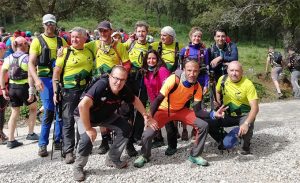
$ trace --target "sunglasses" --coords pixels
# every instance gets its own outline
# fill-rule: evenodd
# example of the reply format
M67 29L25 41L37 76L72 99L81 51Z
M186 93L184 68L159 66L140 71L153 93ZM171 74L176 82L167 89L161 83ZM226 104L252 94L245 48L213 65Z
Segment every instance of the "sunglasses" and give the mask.
M53 22L47 22L45 23L44 24L44 25L48 26L52 25L50 26L55 26L57 24Z

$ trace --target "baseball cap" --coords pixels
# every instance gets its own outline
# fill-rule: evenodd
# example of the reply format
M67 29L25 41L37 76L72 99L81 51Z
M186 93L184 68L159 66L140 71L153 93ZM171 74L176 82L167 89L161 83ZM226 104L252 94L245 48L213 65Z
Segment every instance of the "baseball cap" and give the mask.
M43 16L43 24L48 23L46 22L51 22L56 23L56 19L54 15L50 14L47 14Z
M120 35L118 36L122 37L120 32L115 32L110 36L113 37L117 35Z
M6 44L2 42L0 42L0 49L6 49Z
M234 128L227 134L223 140L223 142L224 148L229 149L231 149L235 147L239 143L238 138L239 127L235 127L237 128Z
M112 26L110 22L105 20L105 21L100 22L98 26L98 29L112 29Z

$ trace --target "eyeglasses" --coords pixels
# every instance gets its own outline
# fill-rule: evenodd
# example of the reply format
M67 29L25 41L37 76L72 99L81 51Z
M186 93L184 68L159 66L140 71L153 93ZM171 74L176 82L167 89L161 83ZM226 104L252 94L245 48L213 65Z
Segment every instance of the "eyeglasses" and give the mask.
M53 22L47 22L43 25L49 26L52 25L50 26L55 26L57 24Z
M104 32L105 33L109 31L109 29L99 29L99 32Z
M120 81L121 82L125 82L126 80L127 79L123 79L110 75L116 82Z

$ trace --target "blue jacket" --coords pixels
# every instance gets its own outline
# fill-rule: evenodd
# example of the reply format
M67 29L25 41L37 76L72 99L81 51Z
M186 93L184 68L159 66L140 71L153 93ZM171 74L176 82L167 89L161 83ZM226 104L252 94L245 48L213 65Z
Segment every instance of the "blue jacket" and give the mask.
M235 43L231 42L232 43L226 43L226 45L222 48L224 49L220 49L215 45L217 44L213 44L211 48L208 49L209 55L209 63L215 58L219 56L220 56L223 58L222 63L220 63L217 67L213 68L209 68L214 71L217 78L215 79L218 79L221 75L226 74L227 74L226 67L223 66L223 63L228 63L232 61L238 60L238 51L237 47Z
M209 64L209 55L207 49L202 47L203 46L199 44L195 45L194 45L190 43L189 43L189 45L183 48L182 49L180 52L180 57L182 61L186 58L186 57L195 59L200 60L199 56L200 57L204 57L204 62L206 69L208 68ZM201 71L198 77L198 81L202 87L208 87L209 79L207 72L207 70L202 70L204 71ZM202 48L204 52L204 55L200 55L200 50ZM187 49L188 49L188 53L187 53ZM204 69L203 66L202 68ZM187 55L185 54L189 54Z

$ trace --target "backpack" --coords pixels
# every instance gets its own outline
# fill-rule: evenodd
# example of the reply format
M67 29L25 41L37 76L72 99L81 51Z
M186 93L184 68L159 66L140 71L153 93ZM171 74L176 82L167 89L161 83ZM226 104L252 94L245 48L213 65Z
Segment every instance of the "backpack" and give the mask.
M29 55L25 54L24 54L18 57L14 57L12 53L9 57L9 69L8 74L10 79L14 80L18 80L27 79L28 77L28 72L23 70L21 67L21 65L25 57Z
M207 73L207 70L204 59L204 50L202 46L201 47L198 51L197 58L200 68L200 72L199 75L203 75ZM190 48L191 47L187 46L185 47L185 51L183 59L186 60L188 58L190 58ZM183 64L181 67L183 68Z
M51 72L52 70L52 63L50 59L51 57L51 52L47 43L42 36L43 35L39 35L37 38L39 41L42 48L41 54L38 58L38 64L36 65L41 66L48 66ZM63 46L62 38L58 37L57 38L57 49Z
M169 92L167 97L168 105L168 117L170 113L170 95L177 89L180 82L180 78L182 73L183 73L183 70L179 70L179 69L174 72L175 76L175 82L172 89ZM198 82L197 80L196 84L193 85L194 87L193 97L195 95L198 89ZM189 103L189 101L186 102Z
M281 66L282 58L282 56L280 52L276 52L276 50L274 53L270 55L271 61L271 65L274 66Z

